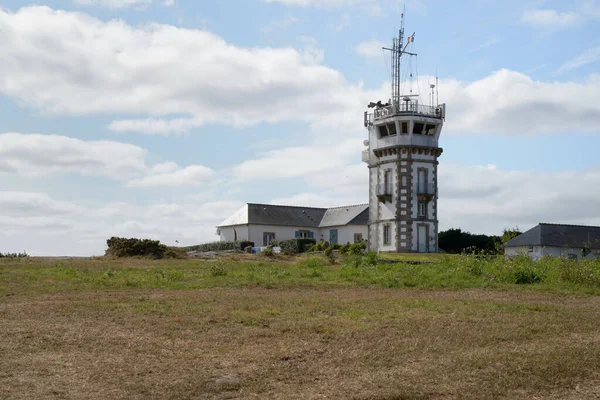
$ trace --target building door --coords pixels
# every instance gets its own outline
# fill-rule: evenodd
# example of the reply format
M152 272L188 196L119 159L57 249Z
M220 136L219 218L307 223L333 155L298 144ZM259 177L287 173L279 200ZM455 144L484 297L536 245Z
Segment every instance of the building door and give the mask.
M263 246L269 246L271 242L271 241L275 239L275 233L269 232L264 232L263 235Z
M418 231L417 238L418 252L421 253L425 253L428 251L427 247L427 227L424 225L418 225L417 230Z
M338 231L337 229L334 229L330 230L330 243L331 245L339 243L338 242Z

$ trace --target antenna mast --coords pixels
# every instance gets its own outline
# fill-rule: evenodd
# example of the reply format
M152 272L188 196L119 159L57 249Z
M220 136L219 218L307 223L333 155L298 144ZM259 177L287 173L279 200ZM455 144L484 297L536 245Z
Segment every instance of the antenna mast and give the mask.
M408 38L408 43L404 46L404 11L401 15L401 26L399 31L398 38L393 38L392 48L383 47L384 50L392 51L391 69L392 91L392 103L394 112L398 112L400 105L401 87L401 55L406 54L416 56L416 54L405 51L408 44L414 40L414 34Z

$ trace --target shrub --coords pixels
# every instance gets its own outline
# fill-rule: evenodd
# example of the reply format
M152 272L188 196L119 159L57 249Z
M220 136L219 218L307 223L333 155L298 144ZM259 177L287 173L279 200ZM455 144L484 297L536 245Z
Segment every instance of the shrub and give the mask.
M185 259L189 258L187 253L183 248L175 247L168 247L164 254L165 259L166 258Z
M296 254L304 252L309 250L310 246L315 245L315 239L309 238L296 238L298 239L280 240L273 240L270 244L274 247L280 247L282 252L285 254Z
M25 252L21 253L0 253L0 258L22 258L29 257L29 255Z
M117 257L131 257L138 256L159 259L164 257L168 247L156 240L129 238L112 237L107 240L107 246L106 255L109 255Z
M365 242L361 242L357 243L350 245L349 249L350 253L357 255L364 254L365 250L366 252L366 247L367 247Z
M254 242L248 241L218 241L194 246L185 247L184 249L187 251L193 251L202 252L215 251L238 250L244 251L247 246L254 247Z
M261 254L268 257L272 257L274 254L274 253L271 247L268 247L262 251L261 250Z
M227 269L225 268L223 264L219 263L213 264L210 269L211 275L215 277L222 276L226 276L228 273Z
M346 243L340 247L340 252L341 254L345 254L349 252L350 250L351 245L350 243Z

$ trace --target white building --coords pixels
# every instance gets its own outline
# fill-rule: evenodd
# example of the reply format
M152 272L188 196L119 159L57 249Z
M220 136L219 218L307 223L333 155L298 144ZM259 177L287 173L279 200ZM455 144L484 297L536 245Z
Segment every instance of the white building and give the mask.
M255 246L268 246L273 239L281 240L304 237L327 241L332 244L339 244L354 243L367 239L368 231L368 217L369 213L367 204L330 208L319 208L248 203L216 227L221 241L239 241L248 240L254 242Z
M401 27L399 38L393 40L392 53L392 99L388 104L372 103L368 106L374 109L372 113L365 112L364 123L368 130L369 138L364 142L368 149L364 150L362 160L368 164L369 172L369 249L381 252L438 252L438 210L437 206L438 194L438 158L442 152L438 144L445 116L445 104L433 105L435 96L433 84L429 95L430 105L419 104L420 97L414 94L407 83L402 83L400 79L400 60L403 55L415 56L405 50L415 41L413 33L405 46L403 36L405 30ZM409 95L401 95L401 89L409 91Z
M579 260L583 258L591 259L600 257L600 227L590 226L566 225L541 223L517 237L509 241L505 245L505 254L509 256L515 256L519 254L527 255L533 259L537 260L547 255L558 257L566 257Z

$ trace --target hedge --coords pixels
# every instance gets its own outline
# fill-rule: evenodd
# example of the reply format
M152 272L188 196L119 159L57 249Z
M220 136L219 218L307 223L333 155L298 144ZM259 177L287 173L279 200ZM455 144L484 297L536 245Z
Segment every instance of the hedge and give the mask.
M313 238L296 238L298 239L280 240L272 240L270 245L274 247L280 247L282 252L286 254L294 254L301 253L307 251L309 247L316 244L316 240Z
M156 240L112 237L106 241L108 248L105 254L118 257L128 257L139 256L159 259L164 257L168 247Z
M247 246L254 247L254 242L248 241L219 241L215 242L207 243L199 245L186 247L185 250L190 251L204 252L213 251L236 250L244 250Z

